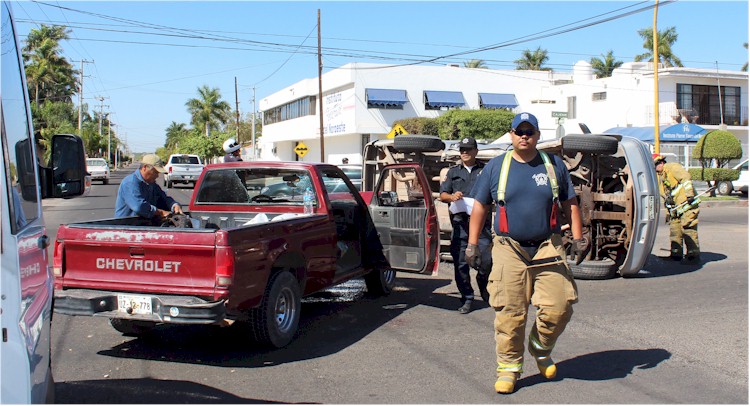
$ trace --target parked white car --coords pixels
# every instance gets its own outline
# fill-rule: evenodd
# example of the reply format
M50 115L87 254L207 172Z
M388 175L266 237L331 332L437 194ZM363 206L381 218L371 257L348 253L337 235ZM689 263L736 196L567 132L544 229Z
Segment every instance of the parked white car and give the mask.
M100 180L105 185L109 183L110 175L110 171L109 166L106 160L102 158L86 158L86 165L87 171L90 175L92 180Z
M739 191L744 195L748 195L748 187L750 184L750 173L748 172L749 160L745 158L745 160L733 167L733 169L740 171L739 178L734 181L723 181L718 183L717 188L717 193L724 195L729 195L734 191Z

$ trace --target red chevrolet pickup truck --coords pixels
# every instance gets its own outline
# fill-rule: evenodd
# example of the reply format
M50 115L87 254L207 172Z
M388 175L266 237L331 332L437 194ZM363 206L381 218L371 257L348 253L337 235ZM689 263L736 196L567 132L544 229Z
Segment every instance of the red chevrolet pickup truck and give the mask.
M233 324L237 322L247 326L257 341L277 347L289 344L297 330L302 297L362 275L371 294L389 294L395 283L396 271L431 273L436 271L439 236L436 213L427 180L420 167L414 164L391 165L382 170L376 190L361 195L342 171L334 165L290 162L234 162L207 166L198 180L189 205L190 226L155 226L149 220L136 217L108 219L63 225L59 229L55 243L53 265L55 280L55 313L108 317L116 330L128 334L141 334L161 323L190 324ZM305 213L304 194L308 189L313 193L312 213Z

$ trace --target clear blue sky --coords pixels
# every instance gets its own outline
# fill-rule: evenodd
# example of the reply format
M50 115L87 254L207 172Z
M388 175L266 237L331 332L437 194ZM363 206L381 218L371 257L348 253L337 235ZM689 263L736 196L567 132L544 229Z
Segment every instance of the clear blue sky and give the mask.
M164 144L165 130L172 121L190 124L184 102L197 96L197 89L204 84L220 90L224 100L235 106L235 76L239 86L240 110L244 115L252 111L253 86L258 100L300 80L317 77L317 10L321 9L321 18L324 73L349 62L412 63L495 45L495 49L439 59L424 64L462 63L470 59L483 59L490 69L512 69L524 49L546 48L550 56L547 66L557 71L570 71L577 61L600 57L611 49L618 60L628 62L645 51L637 30L653 26L653 10L635 11L656 4L652 1L526 1L306 2L110 1L52 1L14 2L13 7L22 41L30 30L42 24L66 24L72 29L71 40L63 42L64 55L72 61L94 61L84 65L84 102L98 110L101 96L122 140L126 141L132 152L151 152ZM658 29L674 26L679 36L672 50L687 67L721 69L739 71L749 56L743 44L748 41L748 1L659 0ZM583 25L615 18L589 27Z

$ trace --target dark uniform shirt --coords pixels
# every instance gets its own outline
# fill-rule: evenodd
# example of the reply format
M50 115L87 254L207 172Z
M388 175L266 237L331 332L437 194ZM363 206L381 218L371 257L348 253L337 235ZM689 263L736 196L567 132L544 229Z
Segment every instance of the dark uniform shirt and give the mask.
M451 167L448 171L446 176L446 180L441 183L440 188L440 193L444 192L450 194L461 191L465 197L472 197L471 192L481 172L485 165L482 163L477 161L470 171L466 169L463 163L460 163ZM466 219L466 215L463 213L458 213L453 216L455 220L461 220Z

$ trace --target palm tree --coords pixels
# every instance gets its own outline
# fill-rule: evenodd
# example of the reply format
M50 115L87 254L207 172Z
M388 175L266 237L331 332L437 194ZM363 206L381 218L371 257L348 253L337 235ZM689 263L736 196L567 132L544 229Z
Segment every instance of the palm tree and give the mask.
M218 88L211 89L207 85L203 85L198 90L199 98L187 100L186 105L191 116L191 122L195 128L201 127L205 128L205 135L210 138L210 130L218 128L219 124L224 125L229 120L231 113L231 106L225 101L221 100L221 95Z
M682 67L683 65L681 61L677 56L673 54L671 47L678 40L678 35L674 26L657 33L657 51L659 55L659 62L668 67ZM653 28L645 28L638 31L638 35L644 39L643 47L647 52L635 56L634 60L637 62L643 61L654 62L653 51Z
M183 138L188 134L188 130L185 123L178 123L173 121L166 130L166 137L165 148L171 149L175 147L179 142Z
M41 28L31 30L27 38L23 52L30 95L37 105L45 100L60 101L70 101L71 97L76 91L76 77L78 73L62 55L62 51L59 44L60 40L68 39L69 30L63 26L50 26L42 25Z
M486 61L476 59L472 59L464 62L464 67L466 68L487 69L488 67L485 62Z
M531 70L550 71L553 69L541 66L549 59L547 50L543 50L539 46L534 52L527 49L522 52L523 57L514 61L516 65L516 70Z
M619 67L624 63L621 61L617 61L613 55L613 51L609 49L609 51L606 55L602 54L603 59L593 57L589 60L595 73L597 78L611 77L614 69Z
M748 64L747 62L742 66L741 70L744 72L748 71ZM748 44L747 42L742 45L747 49L748 49Z

